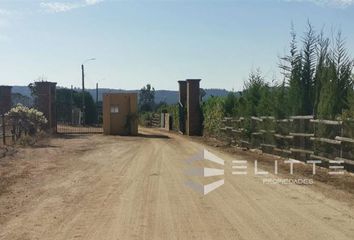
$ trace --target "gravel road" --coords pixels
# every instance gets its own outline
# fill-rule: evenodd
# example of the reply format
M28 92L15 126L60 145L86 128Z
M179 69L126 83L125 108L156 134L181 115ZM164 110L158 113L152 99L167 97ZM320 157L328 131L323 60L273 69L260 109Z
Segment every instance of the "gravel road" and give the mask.
M225 160L225 175L203 179L196 177L188 177L185 172L191 165L184 161L205 147L201 142L181 136L150 129L140 129L141 137L119 137L96 135L75 135L52 139L34 148L23 148L13 156L0 159L1 190L0 195L0 239L16 240L39 239L53 240L83 239L87 240L108 239L183 239L274 239L354 239L354 204L327 197L312 186L269 184L263 184L262 178L253 174L241 175L232 175L231 160L242 160L242 156L236 156L208 147L209 151ZM204 196L184 184L189 179L206 183L225 178L225 184ZM251 174L254 170L250 165L248 170ZM273 174L268 178L276 178ZM221 166L210 164L214 167ZM200 162L195 166L201 166Z

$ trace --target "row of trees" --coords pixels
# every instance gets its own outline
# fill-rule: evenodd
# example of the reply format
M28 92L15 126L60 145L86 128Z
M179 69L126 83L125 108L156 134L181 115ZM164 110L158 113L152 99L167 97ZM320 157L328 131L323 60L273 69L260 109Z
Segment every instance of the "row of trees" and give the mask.
M308 115L313 114L320 117L331 118L335 118L350 109L350 103L353 91L353 78L352 74L353 64L353 60L349 55L348 51L345 47L345 42L340 31L336 36L331 38L326 37L323 31L317 35L310 23L308 26L308 30L303 38L303 49L299 50L297 42L296 34L293 30L291 34L292 38L290 45L290 54L282 59L284 62L281 67L289 87L289 106L291 106L291 114L296 114Z
M340 32L333 38L327 38L322 31L317 35L311 24L308 24L308 28L301 41L302 47L300 48L296 33L292 30L291 34L290 51L289 55L282 57L280 66L284 78L281 83L276 83L272 85L266 82L260 70L251 72L242 92L234 93L230 93L225 99L220 99L218 104L222 104L223 114L230 116L274 116L278 118L283 118L292 115L314 115L320 118L334 119L341 116L354 117L354 102L353 79L352 71L353 69L353 60L349 55L348 51L345 47L345 43ZM215 105L216 100L211 100L206 104Z
M354 118L354 93L353 86L354 76L352 72L354 63L345 46L345 42L340 31L333 38L326 37L323 31L317 33L309 22L307 30L303 36L299 40L292 27L290 46L290 51L288 55L280 58L280 68L284 79L280 82L276 82L271 84L266 81L259 69L251 72L247 81L245 82L243 91L229 93L227 97L216 97L210 98L203 103L204 125L207 131L211 132L219 130L220 120L225 116L241 117L254 116L274 116L279 119L294 115L313 115L318 118L330 119L345 118Z
M72 122L73 112L74 109L77 109L81 111L82 107L82 92L65 88L60 88L56 90L56 99L57 117L59 122L64 122L68 123ZM97 108L96 104L93 99L93 98L89 92L84 92L85 104L85 124L93 124L97 123L98 119L97 114Z

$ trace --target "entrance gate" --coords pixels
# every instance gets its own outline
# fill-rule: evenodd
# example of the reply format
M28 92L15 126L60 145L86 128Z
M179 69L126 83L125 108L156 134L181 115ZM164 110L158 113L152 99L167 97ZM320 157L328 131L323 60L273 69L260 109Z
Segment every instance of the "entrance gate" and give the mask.
M82 110L81 91L72 89L56 88L56 97L55 101L56 109L56 121L57 123L56 132L60 134L99 134L103 133L102 120L102 101L99 101L97 93L96 98L94 102L89 92L85 92L85 100L86 104L85 113L83 115ZM85 115L85 122L84 124L83 117Z

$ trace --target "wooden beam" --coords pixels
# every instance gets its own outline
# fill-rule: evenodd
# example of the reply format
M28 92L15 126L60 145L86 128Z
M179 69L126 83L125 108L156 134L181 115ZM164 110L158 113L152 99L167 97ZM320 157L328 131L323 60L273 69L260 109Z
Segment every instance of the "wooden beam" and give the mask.
M354 143L354 139L350 138L343 137L337 136L336 135L335 140L338 140L344 142Z
M259 132L266 133L275 133L275 130L268 130L270 131L261 129L260 131L259 129Z
M276 122L293 122L294 119L278 119L280 120L276 120Z
M275 134L273 135L277 138L288 139L292 139L295 137L293 136L287 135Z
M253 120L262 122L264 120L258 117L252 116L251 119Z
M263 147L267 147L276 148L276 146L271 144L259 144Z
M272 116L262 116L259 118L264 119L268 119L272 120L276 119Z
M316 141L323 142L336 145L340 145L341 143L341 141L331 139L325 138L319 138L311 137L310 140L312 141Z
M329 125L342 125L343 122L341 121L327 120L315 119L311 119L310 122L317 123L319 123Z
M336 157L335 160L338 161L344 161L344 163L352 165L354 165L354 160L345 159L345 158Z
M310 154L314 154L314 151L302 149L290 148L291 153L292 152L296 152Z
M304 116L290 116L291 119L298 119L301 120L312 119L315 117L312 115L308 115Z
M314 137L314 133L289 133L289 135L299 137Z
M333 160L328 158L316 155L312 154L311 153L310 157L316 159L321 160L327 162L333 161Z

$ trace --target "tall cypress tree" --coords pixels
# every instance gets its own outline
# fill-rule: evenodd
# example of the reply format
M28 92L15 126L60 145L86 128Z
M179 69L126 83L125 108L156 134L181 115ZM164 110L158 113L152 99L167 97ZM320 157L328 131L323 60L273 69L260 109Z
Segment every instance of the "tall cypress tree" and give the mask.
M304 45L302 58L303 64L302 72L301 77L301 83L300 88L303 96L301 113L299 114L310 115L314 113L313 109L314 105L314 75L316 64L316 46L317 40L314 29L310 23L308 23L308 29L303 40Z
M325 59L324 67L321 71L321 82L323 85L323 89L320 94L319 104L317 105L318 110L317 110L319 117L326 118L334 118L341 115L346 110L350 109L350 102L351 92L353 88L353 80L351 75L353 67L353 61L350 57L345 47L345 43L339 31L335 41L334 45Z
M324 84L326 81L328 73L327 68L328 68L327 64L329 55L328 50L329 52L329 39L324 36L324 32L322 31L318 37L318 43L316 47L317 59L317 64L316 71L314 79L314 115L317 115L321 92Z
M303 93L301 89L302 62L302 55L297 46L297 37L292 24L291 31L290 53L291 54L280 59L284 62L280 64L280 68L284 71L282 72L289 87L288 96L288 103L290 107L289 114L292 115L296 115L301 114L302 110L303 100Z

